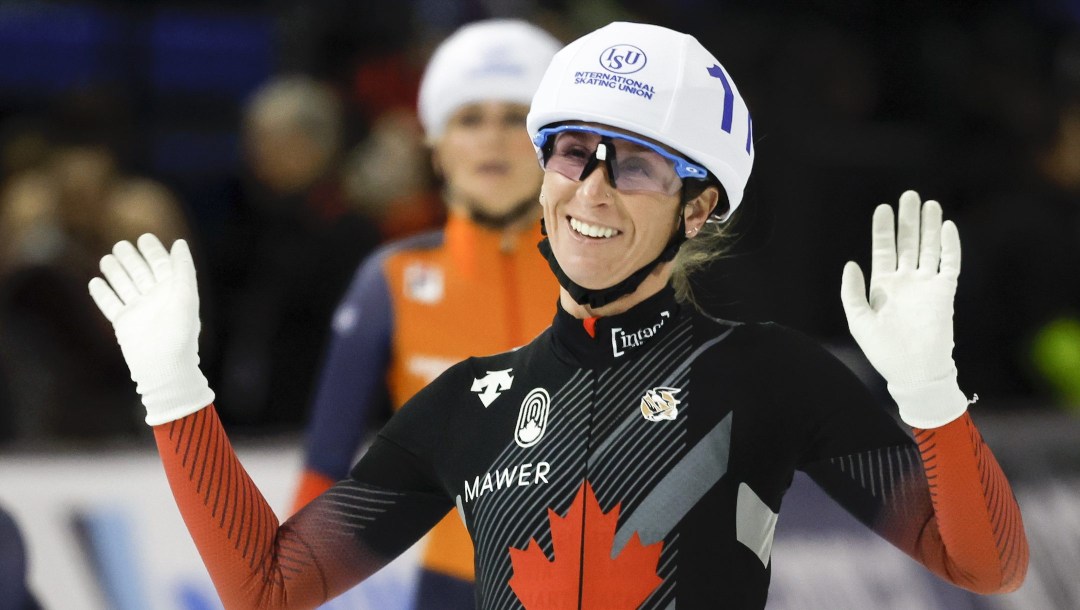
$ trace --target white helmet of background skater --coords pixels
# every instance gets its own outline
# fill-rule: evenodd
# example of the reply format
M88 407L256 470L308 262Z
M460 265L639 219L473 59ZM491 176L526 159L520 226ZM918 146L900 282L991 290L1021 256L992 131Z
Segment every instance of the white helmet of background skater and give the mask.
M525 21L514 19L490 19L462 26L440 44L427 64L421 80L418 99L419 118L429 142L439 139L455 110L467 104L484 101L500 101L529 105L540 81L553 56L562 46L561 42L544 30Z

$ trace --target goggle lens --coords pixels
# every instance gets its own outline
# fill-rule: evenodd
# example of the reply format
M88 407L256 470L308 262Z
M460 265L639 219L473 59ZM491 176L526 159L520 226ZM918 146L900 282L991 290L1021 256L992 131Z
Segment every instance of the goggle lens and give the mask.
M566 125L541 130L536 137L541 156L540 161L544 169L557 172L575 181L583 179L585 170L595 158L605 163L617 189L621 191L642 191L673 195L679 192L683 178L705 178L707 174L705 169L675 155L648 141L616 132L585 126Z

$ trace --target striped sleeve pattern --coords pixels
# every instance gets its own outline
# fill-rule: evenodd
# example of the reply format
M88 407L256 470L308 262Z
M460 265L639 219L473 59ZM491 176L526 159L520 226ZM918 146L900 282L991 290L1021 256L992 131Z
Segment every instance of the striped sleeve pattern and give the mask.
M1027 570L1029 551L1019 508L1006 477L969 416L966 412L962 417L940 428L914 431L926 477L935 516L933 530L922 537L920 549L925 564L955 584L979 593L1000 593L1014 590L1022 584Z
M369 551L359 536L377 516L392 508L400 494L349 481L341 483L282 525L242 466L230 444L213 405L186 417L154 428L158 448L180 512L226 609L312 608L343 591L382 566L386 560Z
M915 441L832 458L808 465L804 470L845 509L884 538L951 584L982 594L1010 592L1021 586L1028 565L1028 548L1018 505L1001 469L967 413L954 422L932 430L915 429Z

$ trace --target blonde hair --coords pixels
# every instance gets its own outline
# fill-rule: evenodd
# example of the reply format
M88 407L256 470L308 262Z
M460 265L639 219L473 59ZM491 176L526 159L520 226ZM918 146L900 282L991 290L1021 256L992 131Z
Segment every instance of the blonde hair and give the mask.
M721 222L711 216L692 239L687 239L681 246L674 260L671 282L675 292L676 300L682 304L689 304L699 311L703 311L693 292L691 277L714 262L726 256L729 243L735 235L734 218ZM716 213L722 212L727 203L724 191L715 184L707 184L696 193L684 192L682 196L685 203L692 200L710 186L717 189L720 194ZM683 213L683 204L679 208L679 215Z

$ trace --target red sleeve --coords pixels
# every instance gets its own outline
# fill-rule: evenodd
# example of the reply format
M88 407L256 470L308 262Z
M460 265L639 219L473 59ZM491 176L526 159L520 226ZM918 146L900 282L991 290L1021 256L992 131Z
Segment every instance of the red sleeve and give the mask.
M371 574L421 537L447 511L444 498L381 487L350 479L339 482L281 525L279 521L240 463L229 442L213 405L181 419L154 427L155 438L176 503L226 609L263 609L312 608L348 589ZM380 463L370 467L389 469L393 465Z
M962 417L944 426L929 430L915 429L915 435L929 487L933 515L919 537L915 551L916 558L939 576L957 585L978 593L1002 593L1016 590L1024 580L1028 564L1029 550L1019 508L1006 477L969 416L966 412Z

